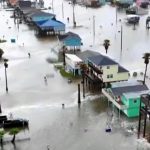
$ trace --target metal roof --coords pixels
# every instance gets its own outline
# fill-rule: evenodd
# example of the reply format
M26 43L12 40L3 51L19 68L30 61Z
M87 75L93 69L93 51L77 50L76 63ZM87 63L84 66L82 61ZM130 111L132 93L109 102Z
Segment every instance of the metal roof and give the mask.
M128 70L123 67L119 65L118 68L118 73L129 72Z
M123 93L134 92L142 91L149 90L147 86L145 85L132 85L134 86L129 86L119 87L111 88L112 93L117 96L121 96Z
M89 57L88 59L93 63L98 66L110 65L114 65L119 64L110 58L106 56L99 54L100 55Z
M84 61L87 61L88 59L88 57L95 56L99 54L99 53L94 51L88 50L75 54Z
M143 90L145 91L132 92L125 93L123 94L126 98L130 99L128 98L140 98L142 94L150 94L150 90Z
M31 13L27 16L32 17L36 17L47 16L51 16L55 17L57 15L54 14L41 11L35 11Z
M77 56L73 54L65 54L65 56L67 56L71 61L76 62L82 62L82 60Z
M77 38L81 40L80 36L79 35L72 32L68 32L63 35L59 35L58 38L60 41L63 41L69 38Z
M52 19L46 21L42 24L38 24L38 23L37 21L37 25L42 28L53 28L62 26L65 27L65 24L57 20L50 20Z

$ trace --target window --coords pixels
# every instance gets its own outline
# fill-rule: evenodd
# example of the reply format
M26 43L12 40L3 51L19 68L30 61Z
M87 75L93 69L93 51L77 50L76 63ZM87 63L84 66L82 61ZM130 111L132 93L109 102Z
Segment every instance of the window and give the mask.
M110 69L110 66L107 66L107 69Z
M107 75L107 78L113 78L113 74L109 74L111 75Z
M113 74L112 75L111 73L110 78L113 78Z

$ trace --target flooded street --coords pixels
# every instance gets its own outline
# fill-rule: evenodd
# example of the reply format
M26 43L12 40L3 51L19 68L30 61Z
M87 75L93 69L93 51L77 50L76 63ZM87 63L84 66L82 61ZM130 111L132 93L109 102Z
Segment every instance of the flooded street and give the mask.
M8 41L5 43L0 43L0 47L5 51L3 57L9 59L7 71L8 83L8 94L5 90L5 72L3 63L0 64L0 101L3 113L6 114L13 113L14 117L19 118L19 117L28 119L30 126L29 131L25 131L23 138L24 140L16 141L16 148L10 143L4 144L3 150L47 150L47 146L48 144L51 150L100 150L140 150L137 140L136 132L131 133L127 133L125 127L126 124L131 124L137 127L137 120L128 120L123 114L120 121L118 121L118 115L116 110L113 119L113 128L111 133L106 133L105 130L108 117L108 110L111 112L112 109L108 109L108 106L107 102L100 98L99 95L91 95L89 92L84 100L82 97L82 102L80 108L78 108L77 101L77 86L78 82L68 84L67 80L60 75L59 71L55 69L53 64L48 63L47 59L56 58L55 54L50 50L58 44L57 38L50 37L40 38L35 36L33 29L25 24L20 24L19 30L10 16L12 15L12 11L7 11L3 9L0 9L0 38L4 37ZM100 53L105 54L105 48L102 46L104 39L109 39L111 44L108 50L108 55L117 61L131 72L137 71L138 75L142 72L144 72L145 66L144 61L142 57L145 52L150 52L149 43L150 45L150 34L145 27L145 22L147 15L141 16L139 24L134 31L132 26L126 25L124 21L125 13L121 11L118 11L117 18L123 20L116 23L116 11L115 7L107 5L97 9L87 8L77 5L75 7L75 16L77 24L77 28L72 28L72 7L67 1L59 0L54 0L54 10L48 10L48 12L54 12L56 14L56 18L66 24L66 32L71 31L80 35L82 39L83 43L82 51L89 49ZM121 39L120 41L121 34L120 36L121 23L123 28L123 47L122 54L120 51ZM95 19L95 38L93 35L93 15ZM52 4L48 0L44 2L47 8ZM148 65L148 75L150 79L150 65ZM47 84L45 84L44 77L48 75ZM11 39L16 38L16 43L11 43ZM64 9L64 19L62 12L62 2ZM150 86L150 82L148 78L146 81L149 87ZM65 104L65 109L61 108L63 103ZM68 16L70 19L69 23L66 21ZM31 54L30 59L27 53ZM27 140L24 139L27 136Z

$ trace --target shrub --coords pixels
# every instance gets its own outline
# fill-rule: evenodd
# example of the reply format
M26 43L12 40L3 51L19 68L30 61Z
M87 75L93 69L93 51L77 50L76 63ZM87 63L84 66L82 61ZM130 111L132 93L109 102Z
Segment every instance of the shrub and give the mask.
M140 72L140 74L142 77L144 73L142 72Z
M137 72L133 72L133 77L137 77Z
M1 60L3 53L4 55L4 52L0 47L0 58Z

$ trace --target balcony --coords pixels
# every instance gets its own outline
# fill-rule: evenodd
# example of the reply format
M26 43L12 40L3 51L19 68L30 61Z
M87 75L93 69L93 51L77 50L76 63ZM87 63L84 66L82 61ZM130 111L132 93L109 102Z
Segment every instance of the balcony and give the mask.
M88 65L92 70L98 74L103 74L103 71L96 67L90 62L88 62Z

